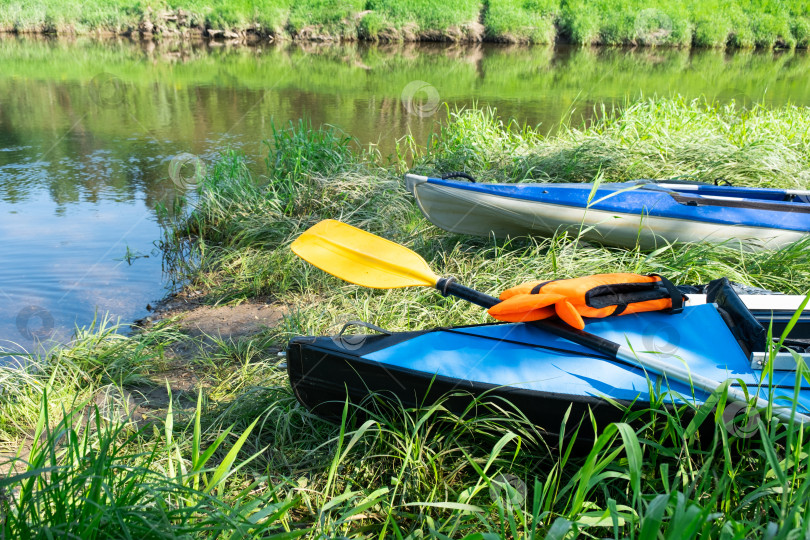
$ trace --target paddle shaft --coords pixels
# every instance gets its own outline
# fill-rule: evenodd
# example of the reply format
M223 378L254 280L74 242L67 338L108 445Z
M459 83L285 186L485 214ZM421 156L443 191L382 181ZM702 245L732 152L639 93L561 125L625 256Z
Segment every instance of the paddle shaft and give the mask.
M531 323L551 333L607 355L612 358L618 358L618 354L621 348L618 344L595 335L571 327L557 321L536 321ZM452 278L440 278L435 287L445 296L452 295L488 309L499 303L499 299L459 284Z
M612 358L633 364L657 374L666 376L710 394L720 387L721 383L713 379L691 372L679 361L665 362L653 355L634 352L630 347L621 345L596 335L573 328L558 321L545 320L528 323L552 334L604 354ZM444 296L452 295L488 309L501 301L496 298L457 283L454 278L440 278L435 286ZM787 408L774 406L773 411L774 416L786 423L791 421L791 416L796 421L810 423L810 417ZM750 400L743 392L728 385L727 390L727 399L747 405ZM756 407L763 410L768 407L769 401L756 396Z
M665 182L651 184L668 189L683 191L698 191L703 187L716 187L711 185L669 184ZM771 191L782 192L786 195L791 196L810 196L810 190L788 189L783 190L779 189L772 189L766 188L762 191Z

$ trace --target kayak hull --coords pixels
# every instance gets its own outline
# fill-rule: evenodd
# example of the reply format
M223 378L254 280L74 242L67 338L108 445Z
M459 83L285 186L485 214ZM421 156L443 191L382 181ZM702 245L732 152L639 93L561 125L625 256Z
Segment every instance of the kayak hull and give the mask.
M602 399L591 396L535 391L508 386L466 380L369 361L354 351L332 347L321 338L308 344L293 340L287 354L287 365L292 389L298 401L315 414L330 421L339 422L347 400L362 407L370 407L368 400L372 395L392 405L407 408L429 406L440 401L449 410L459 414L468 411L474 416L494 406L500 411L538 427L543 431L550 442L568 438L577 428L582 420L591 414L599 427L622 420L624 412L621 407L631 407L631 402L619 400L614 404L608 404ZM389 336L362 336L371 345ZM585 432L580 442L592 441L593 437Z
M500 237L530 235L550 236L561 231L604 244L625 247L639 246L644 249L651 249L672 243L704 242L741 244L748 249L775 249L784 247L808 237L808 230L795 230L797 220L810 222L810 215L792 211L780 216L769 210L755 210L714 206L688 208L691 204L682 204L665 192L657 191L642 192L638 189L622 190L630 186L623 185L585 200L587 184L473 184L406 175L407 184L423 214L438 227L454 233ZM767 202L766 207L779 206L779 202ZM705 199L714 203L719 198ZM628 204L622 204L622 199L628 199Z
M551 436L565 439L583 418L593 418L599 427L622 419L626 409L643 410L660 401L670 408L688 404L686 416L709 397L688 385L649 373L636 366L607 358L528 324L495 324L386 335L296 338L289 343L287 365L291 385L298 401L317 414L337 420L347 401L361 403L370 396L380 396L406 407L428 405L451 394L446 406L460 412L473 403L494 403L501 409L512 409ZM732 379L734 387L745 385L752 394L756 393L761 372L754 371L713 304L687 308L682 314L645 313L589 321L586 330L616 342L628 341L634 350L651 352L672 363L686 362L691 371L721 381ZM783 407L795 401L795 372L778 372L772 389L761 387L758 394ZM806 412L810 404L810 385L804 380L797 404L799 412Z

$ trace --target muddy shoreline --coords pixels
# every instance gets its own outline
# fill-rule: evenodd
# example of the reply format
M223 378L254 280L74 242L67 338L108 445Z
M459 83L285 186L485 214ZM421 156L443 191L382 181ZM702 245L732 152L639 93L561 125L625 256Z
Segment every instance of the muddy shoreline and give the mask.
M166 369L145 373L146 382L128 387L124 391L123 400L128 403L127 415L138 425L162 418L170 402L174 401L182 409L195 406L198 392L212 385L207 369L197 361L203 356L212 355L225 344L230 345L250 342L273 330L290 310L288 306L269 296L260 296L248 298L238 304L218 305L210 303L202 291L189 286L177 293L171 293L153 305L146 305L150 315L133 321L131 325L132 333L147 333L165 321L185 336L165 349ZM275 356L282 350L278 347L269 346L264 349L264 356Z
M240 303L231 305L217 305L206 302L204 292L189 286L181 292L169 294L154 305L147 304L147 309L152 314L133 321L133 327L140 330L145 330L166 319L178 318L179 327L193 337L205 337L227 339L235 339L253 335L265 328L275 326L290 309L270 296L251 297Z

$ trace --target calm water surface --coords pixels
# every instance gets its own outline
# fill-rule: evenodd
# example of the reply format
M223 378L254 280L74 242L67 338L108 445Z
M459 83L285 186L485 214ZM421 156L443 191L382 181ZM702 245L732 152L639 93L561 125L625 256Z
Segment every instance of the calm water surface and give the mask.
M502 115L552 130L562 117L590 118L593 105L604 102L620 104L630 97L679 94L689 97L705 96L725 101L810 104L810 59L806 53L741 53L730 55L715 51L653 51L406 45L393 47L288 45L242 48L203 45L47 40L5 37L0 44L0 338L30 349L38 339L68 340L75 325L86 326L99 314L127 321L146 315L146 305L164 296L168 284L155 243L161 233L158 207L170 207L188 187L169 173L171 160L186 154L209 164L226 148L242 149L260 175L272 128L306 116L314 125L331 124L388 155L397 139L409 133L422 142L445 116L440 103L497 107Z

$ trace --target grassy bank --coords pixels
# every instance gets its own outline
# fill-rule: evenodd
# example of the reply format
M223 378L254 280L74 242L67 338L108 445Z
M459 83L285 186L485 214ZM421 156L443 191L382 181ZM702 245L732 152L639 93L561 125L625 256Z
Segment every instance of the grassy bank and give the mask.
M584 535L617 538L658 535L785 538L796 528L806 533L810 444L800 431L760 425L762 443L729 435L720 414L701 417L715 437L699 445L698 421L684 426L664 407L637 414L599 434L590 455L576 458L558 449L507 405L455 415L441 406L412 409L375 405L362 420L351 405L341 426L323 423L296 404L275 351L293 335L333 333L343 320L360 318L394 330L485 321L481 309L422 290L371 291L342 283L293 257L287 246L303 229L325 217L338 218L404 244L422 254L436 270L490 293L532 277L560 278L607 271L659 272L685 284L721 277L787 292L810 290L810 252L805 244L775 252L746 253L727 247L677 246L652 253L587 244L570 237L515 239L505 242L447 234L424 220L403 188L401 176L411 158L420 173L464 169L484 179L578 181L692 174L698 179L728 178L739 184L808 188L810 165L810 109L746 109L677 100L651 100L597 113L600 120L589 126L563 125L553 137L502 122L494 112L476 109L450 113L450 122L423 148L399 141L399 159L389 164L342 133L301 123L277 129L269 144L266 175L252 177L239 155L229 154L210 167L196 206L164 239L167 261L212 303L240 302L263 295L291 308L278 326L241 340L204 342L181 333L171 319L129 337L90 328L69 347L38 359L25 369L1 368L0 429L7 448L19 447L27 462L0 480L4 533L14 537L99 523L97 537L135 535L175 537L187 536L327 537L480 538ZM127 416L127 391L158 383L177 362L180 349L185 367L200 378L194 393L145 418ZM525 497L501 485L506 473L526 487Z
M130 0L46 1L11 0L0 6L0 28L8 31L77 33L98 32L174 35L185 34L257 39L269 36L281 39L350 40L502 41L546 44L561 41L582 44L700 47L807 47L810 39L810 7L805 0L786 2L767 0L691 0L687 2L626 0L488 0L482 3L465 0L449 5L424 0L405 2L401 0L305 0L301 2L286 0L244 0L233 2L221 0L152 0L134 3Z

